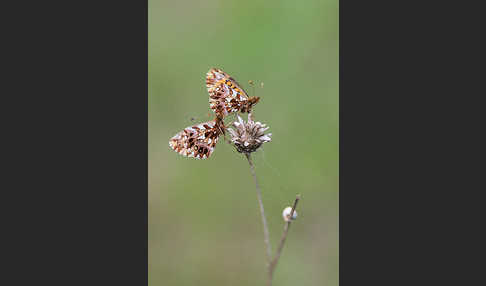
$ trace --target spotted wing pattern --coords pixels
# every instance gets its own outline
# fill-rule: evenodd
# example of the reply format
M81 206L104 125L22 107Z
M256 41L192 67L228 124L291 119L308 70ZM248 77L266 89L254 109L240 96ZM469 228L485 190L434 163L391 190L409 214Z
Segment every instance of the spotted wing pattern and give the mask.
M247 104L249 97L236 81L220 69L213 68L208 71L206 78L206 84L208 91L210 108L218 115L222 118L231 113L240 111L244 112L248 104Z
M209 101L211 109L215 112L216 116L214 120L188 127L178 133L169 140L169 146L174 150L183 156L201 159L209 158L213 151L220 135L225 133L224 118L229 114L233 112L250 112L253 106L259 101L259 97L253 96L249 98L247 94L234 79L220 69L213 68L207 73L206 80L206 84L210 97Z
M193 126L189 126L177 134L169 140L169 145L173 150L186 157L193 157L197 159L206 159L211 155L221 133L221 127L216 123L216 119L208 122L203 123Z

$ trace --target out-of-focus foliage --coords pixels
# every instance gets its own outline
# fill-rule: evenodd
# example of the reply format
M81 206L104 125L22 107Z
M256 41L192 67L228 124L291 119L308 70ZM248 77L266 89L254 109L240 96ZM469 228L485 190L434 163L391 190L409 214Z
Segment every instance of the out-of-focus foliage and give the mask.
M149 83L149 250L149 285L265 285L265 254L262 229L255 188L246 158L221 139L209 160L185 158L168 148L168 139L187 126L211 119L204 74L212 67L219 67L236 79L249 94L262 97L254 109L255 120L269 124L273 139L253 155L257 173L261 183L272 243L274 251L283 229L282 210L293 202L296 194L303 195L298 207L299 216L292 226L274 277L274 285L338 285L338 51L338 0L310 0L186 1L149 0ZM257 88L249 87L248 80L256 81ZM264 88L257 87L264 81Z

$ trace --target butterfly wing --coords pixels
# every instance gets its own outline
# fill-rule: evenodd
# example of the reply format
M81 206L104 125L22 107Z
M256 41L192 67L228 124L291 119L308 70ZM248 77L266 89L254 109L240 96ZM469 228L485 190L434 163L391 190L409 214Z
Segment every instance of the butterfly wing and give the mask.
M206 78L206 85L208 90L210 107L215 113L221 117L224 117L230 113L239 111L246 108L245 106L249 98L247 94L234 79L220 69L213 68L208 71Z
M169 140L169 145L173 150L186 157L193 157L197 159L207 159L212 153L221 133L221 126L217 125L215 120L210 121L193 126L186 127L185 129L178 133Z

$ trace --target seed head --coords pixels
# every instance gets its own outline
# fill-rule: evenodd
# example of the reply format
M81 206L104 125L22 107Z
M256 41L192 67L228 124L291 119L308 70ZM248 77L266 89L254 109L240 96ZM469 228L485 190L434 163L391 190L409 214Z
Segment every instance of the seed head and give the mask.
M257 150L263 143L271 141L271 133L267 134L263 133L270 128L265 125L259 122L254 122L253 117L250 112L248 116L248 121L245 123L239 115L237 115L238 121L233 122L232 124L235 128L235 130L228 128L228 130L231 136L231 141L235 146L238 152L248 154Z

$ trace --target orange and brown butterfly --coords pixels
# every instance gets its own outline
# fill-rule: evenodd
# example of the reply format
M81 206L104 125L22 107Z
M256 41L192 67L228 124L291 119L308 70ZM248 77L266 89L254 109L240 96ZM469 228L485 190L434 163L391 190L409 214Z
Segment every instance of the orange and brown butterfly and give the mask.
M209 100L210 108L215 112L218 117L224 118L229 114L235 112L251 112L252 107L258 102L260 98L255 96L249 97L240 85L229 75L220 69L216 68L213 68L208 71L206 78L206 84L209 95Z
M173 150L186 157L193 157L197 159L207 159L213 152L220 135L224 133L224 125L221 119L216 118L216 119L196 125L187 127L185 129L178 133L169 140L169 145Z
M235 80L221 70L216 68L211 68L207 74L206 83L210 97L209 101L210 107L215 113L215 119L207 122L192 126L187 127L169 140L169 145L173 150L186 157L193 157L197 159L208 159L213 152L220 135L225 133L225 128L223 120L227 115L233 112L250 112L252 107L259 101L259 97L249 97L246 93Z

